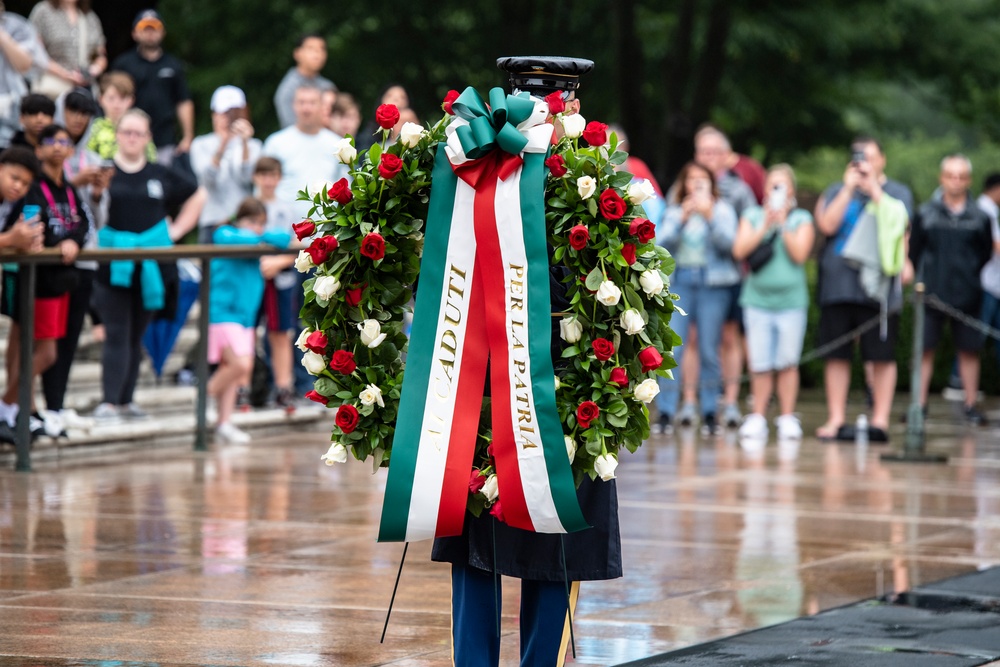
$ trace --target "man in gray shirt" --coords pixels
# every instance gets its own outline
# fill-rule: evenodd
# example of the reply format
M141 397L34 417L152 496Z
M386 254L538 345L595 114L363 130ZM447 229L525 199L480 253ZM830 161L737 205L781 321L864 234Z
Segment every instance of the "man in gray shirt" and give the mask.
M12 137L20 126L19 119L20 99L29 92L24 78L42 72L48 64L49 60L35 29L25 18L5 11L4 3L0 0L0 148L7 147L10 143Z
M274 98L274 102L281 129L295 124L296 120L293 108L293 100L296 90L305 85L323 91L338 91L333 82L325 78L320 74L327 61L327 52L325 39L319 34L305 34L297 40L293 55L296 65L287 72L277 88Z

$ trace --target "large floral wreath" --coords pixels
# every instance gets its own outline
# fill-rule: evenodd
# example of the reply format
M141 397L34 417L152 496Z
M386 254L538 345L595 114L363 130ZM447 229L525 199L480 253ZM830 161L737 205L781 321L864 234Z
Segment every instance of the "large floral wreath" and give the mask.
M654 195L651 184L620 169L627 157L603 123L586 121L580 114L566 114L562 98L556 93L545 98L555 123L561 124L562 136L547 156L546 222L553 265L563 266L566 310L555 314L564 345L556 361L556 398L568 455L577 485L584 477L612 479L621 447L634 452L650 434L648 404L658 392L656 375L668 376L675 364L671 349L681 341L669 327L674 298L667 289L674 262L667 251L654 243L655 225L643 216L641 203ZM336 411L331 447L322 458L329 465L347 460L349 453L359 460L371 459L375 469L390 464L408 340L404 328L419 270L435 152L452 117L451 105L459 94L451 90L442 105L446 115L430 128L405 122L395 143L388 144L389 133L400 117L395 105L382 105L376 113L382 140L359 156L351 136L340 141L336 156L350 168L350 178L300 191L299 198L313 202L309 218L294 226L299 240L312 239L295 261L298 271L316 271L305 283L305 298L301 316L306 325L296 343L304 352L303 365L317 380L307 397ZM477 515L498 497L495 468L491 455L488 411L484 411L476 446L468 506Z

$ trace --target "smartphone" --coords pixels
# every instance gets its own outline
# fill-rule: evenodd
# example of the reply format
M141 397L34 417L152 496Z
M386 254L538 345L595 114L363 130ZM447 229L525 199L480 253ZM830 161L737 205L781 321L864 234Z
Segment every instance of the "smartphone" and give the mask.
M852 154L851 163L857 165L866 162L867 158L865 152L862 148L854 148Z
M704 180L696 180L695 183L694 193L698 195L709 196L711 187L709 182Z
M769 194L767 204L772 211L780 211L784 209L787 203L787 190L785 184L778 184L774 186Z
M40 223L40 219L38 219L40 212L40 206L27 204L24 205L22 214L25 221L32 225ZM33 218L35 222L31 222Z

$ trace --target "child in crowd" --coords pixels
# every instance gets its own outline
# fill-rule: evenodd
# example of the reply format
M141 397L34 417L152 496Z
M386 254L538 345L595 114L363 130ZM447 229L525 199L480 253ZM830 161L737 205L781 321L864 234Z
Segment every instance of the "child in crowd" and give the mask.
M16 132L11 141L11 146L24 146L34 149L38 144L38 136L41 130L52 124L56 110L55 103L46 96L38 94L28 94L21 100L20 109L20 121L23 129Z
M235 406L239 388L249 384L255 357L255 328L265 287L258 260L254 258L225 258L212 260L211 269L208 354L208 362L219 365L206 386L209 396L215 399L217 406L216 438L221 442L244 443L250 440L249 435L231 423L230 419ZM291 231L265 230L267 210L263 203L253 198L247 198L241 203L233 220L219 227L213 235L214 243L220 245L242 245L263 243L286 248L291 239Z
M111 160L117 152L116 127L123 116L135 103L135 85L133 79L126 72L110 71L101 76L99 80L100 93L99 104L105 116L93 120L87 148L98 155L104 160ZM145 150L148 162L154 162L156 158L155 146L150 142Z
M352 95L344 92L338 92L332 108L328 127L335 133L342 137L349 135L357 136L362 121L360 112L360 108Z
M292 267L294 256L265 256L260 259L261 272L266 280L262 308L266 327L275 392L275 403L289 412L294 411L295 399L293 369L293 343L291 332L298 329L298 312L301 306L300 300L301 292L298 280L299 275ZM253 178L257 197L267 210L267 231L291 233L292 224L299 221L293 205L276 197L275 191L282 176L281 162L265 155L256 162Z
M12 211L8 224L22 214L28 218L40 220L44 236L44 247L59 248L63 264L38 266L36 276L33 368L29 370L33 379L54 365L57 358L57 341L65 336L70 295L78 286L78 273L73 264L90 231L91 219L88 208L75 188L65 178L63 163L74 147L66 128L52 124L38 134L39 145L36 154L41 163L41 174L26 196ZM13 427L19 410L17 400L20 364L18 292L21 288L18 271L4 271L2 312L13 320L8 343L8 369L6 390L0 403L0 415ZM44 431L40 417L33 410L32 433L38 434ZM61 436L61 428L48 434L52 436Z

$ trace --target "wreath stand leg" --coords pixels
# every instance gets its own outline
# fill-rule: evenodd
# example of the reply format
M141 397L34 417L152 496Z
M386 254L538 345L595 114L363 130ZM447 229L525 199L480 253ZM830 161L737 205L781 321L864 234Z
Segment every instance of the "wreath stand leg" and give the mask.
M573 626L574 624L570 584L568 578L566 563L565 547L563 535L560 535L560 549L567 603L567 612L569 623L570 641L573 659L576 660L575 641Z
M408 547L408 542L405 542L399 567L392 594L388 608L382 633L380 640L380 644L384 642L391 612L398 587Z

